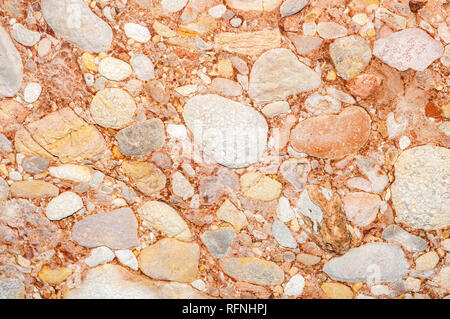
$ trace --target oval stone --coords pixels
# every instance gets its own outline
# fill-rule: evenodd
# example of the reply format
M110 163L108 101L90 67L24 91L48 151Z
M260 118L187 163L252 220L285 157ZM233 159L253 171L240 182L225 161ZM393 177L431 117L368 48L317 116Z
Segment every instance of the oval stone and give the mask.
M20 88L23 76L23 66L20 54L15 47L9 35L4 28L0 24L0 63L1 67L0 74L0 97L11 97L15 95Z

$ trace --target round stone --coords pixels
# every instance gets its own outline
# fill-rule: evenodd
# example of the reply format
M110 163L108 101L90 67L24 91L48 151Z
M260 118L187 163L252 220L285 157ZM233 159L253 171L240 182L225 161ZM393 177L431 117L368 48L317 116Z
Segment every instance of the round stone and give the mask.
M138 55L133 56L130 61L131 64L134 70L137 77L141 80L145 81L154 78L154 66L152 62L146 55L142 54L138 54Z
M144 43L149 41L151 36L150 31L144 26L142 26L138 24L132 23L127 23L124 25L124 29L126 36L138 42Z
M35 45L40 38L40 36L39 32L36 32L26 29L22 24L16 23L13 26L13 36L15 40L25 46L31 46Z
M124 90L117 88L106 88L97 93L91 103L90 108L91 115L96 123L104 127L119 129L124 127L132 120L136 107L134 99Z
M29 103L33 103L34 102L38 99L42 91L42 88L40 84L31 82L33 83L28 83L24 90L24 98L25 102Z
M186 5L188 1L189 0L162 0L161 3L162 6L164 10L165 10L168 12L177 12L184 8Z
M122 60L111 57L106 57L100 61L98 70L100 74L109 80L114 81L121 81L126 79L132 74L132 70L130 65Z
M123 129L116 134L116 139L118 142L119 151L124 155L129 156L137 156L144 155L163 146L165 140L164 123L159 119L152 119L129 126Z
M46 216L51 220L60 220L72 215L73 214L83 208L83 202L81 198L76 194L72 192L68 191L63 193L51 200L47 206L46 211Z
M450 150L443 147L428 145L423 145L406 150L399 157L395 165L395 180L391 188L394 207L396 211L398 221L405 223L411 227L429 230L447 227L450 225L450 198L449 194L450 184Z

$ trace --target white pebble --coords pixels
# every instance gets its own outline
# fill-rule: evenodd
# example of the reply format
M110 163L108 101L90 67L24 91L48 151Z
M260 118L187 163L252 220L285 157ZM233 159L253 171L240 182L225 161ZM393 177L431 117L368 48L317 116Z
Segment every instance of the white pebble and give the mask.
M113 252L108 247L102 246L92 250L90 255L89 257L85 259L85 263L90 266L92 267L109 262L113 260L115 256Z
M37 83L31 82L32 83L28 83L24 90L24 100L28 103L32 103L36 101L39 97L41 95L42 89L41 85Z
M187 135L187 131L185 126L183 125L168 124L167 127L167 133L172 137L178 140L182 141L186 139Z
M151 36L150 31L144 26L142 26L138 24L132 23L127 23L124 25L124 29L126 36L138 42L144 43L149 41Z
M226 11L226 6L222 4L221 4L213 7L208 10L209 15L214 18L221 18Z
M291 296L298 296L302 294L305 285L305 281L303 277L299 274L297 274L292 277L286 285L284 291L286 295Z
M401 136L399 140L399 146L401 150L402 148L402 150L407 148L411 143L410 139L406 136Z
M138 262L136 258L136 257L132 251L128 249L123 249L125 250L117 250L116 249L115 254L118 259L123 265L128 267L134 270L138 270Z
M145 81L154 78L154 66L152 62L146 55L142 54L138 54L138 55L132 57L130 61L131 64L137 77L141 80Z

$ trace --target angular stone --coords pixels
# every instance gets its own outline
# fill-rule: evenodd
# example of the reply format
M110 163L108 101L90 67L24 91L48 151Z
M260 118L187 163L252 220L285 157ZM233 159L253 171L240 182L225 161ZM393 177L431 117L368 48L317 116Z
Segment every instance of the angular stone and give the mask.
M287 248L291 248L293 249L297 247L297 243L291 232L287 226L283 223L277 220L275 220L272 225L272 234L280 246Z
M76 194L72 192L68 191L62 193L50 201L46 208L46 216L51 220L59 220L63 219L72 215L76 212L83 208L83 202L81 198Z
M220 261L220 264L225 274L237 280L240 280L259 285L268 285L273 286L281 284L284 279L284 274L282 269L275 263L262 259L251 257L241 257L239 258L225 258Z
M307 92L315 89L319 87L321 83L320 75L304 64L299 61L295 55L288 49L280 48L267 51L260 56L254 64L250 74L249 96L258 103L269 102L277 100L281 100L291 95L303 92Z
M358 226L363 227L367 226L374 221L378 213L380 206L382 202L379 195L362 192L353 192L345 195L343 199L344 210L348 219Z
M326 282L321 285L321 288L327 296L331 299L352 299L353 297L353 293L351 288L343 284L339 283L334 283Z
M305 281L303 276L299 274L296 274L288 281L285 287L284 291L286 295L291 296L300 296L302 293L305 285Z
M208 249L213 256L217 258L222 258L226 255L229 248L232 242L236 235L232 228L226 228L222 229L208 231L205 232L200 236L202 241Z
M27 29L21 24L16 22L13 26L13 36L15 40L25 46L34 46L40 38L40 36L39 32L35 32Z
M144 204L138 211L144 223L166 234L170 237L174 237L178 239L188 241L192 240L192 235L186 223L180 215L171 207L163 202L153 201L149 201Z
M283 17L288 16L294 15L300 11L308 4L308 0L285 0L281 6L280 7L280 12Z
M277 181L261 173L254 172L250 172L241 176L240 181L242 193L247 197L254 200L269 201L275 200L280 196L281 192L282 185Z
M371 119L369 115L362 107L351 106L345 108L339 115L321 115L301 121L291 132L291 145L295 151L309 154L309 155L321 158L338 159L356 152L365 145L369 138L371 126Z
M161 191L165 187L166 183L166 178L162 171L154 165L150 163L146 162L138 162L124 161L120 167L119 171L130 179L137 189L146 195L150 195L157 192Z
M9 194L9 187L7 182L1 177L0 178L0 201L6 200Z
M72 240L85 247L92 248L102 246L106 246L112 249L126 249L135 247L139 245L137 230L138 224L133 212L130 208L121 208L109 212L99 213L85 217L85 218L75 223L72 229Z
M345 282L392 282L400 280L406 275L409 267L402 250L396 245L381 243L370 243L359 247L350 249L344 256L336 257L332 259L324 265L323 270L326 273L333 279Z
M106 151L106 144L104 138L94 126L88 124L74 113L70 108L66 107L50 114L41 119L27 125L27 131L15 136L15 146L17 151L29 155L38 155L46 158L54 156L64 163L75 161L81 161L85 159L92 159Z
M130 61L131 64L137 77L141 80L146 81L154 78L154 66L151 60L146 55L142 54L138 54L138 55L133 56Z
M51 176L61 179L75 181L75 182L86 183L90 181L92 176L89 167L87 166L71 164L66 164L58 166L53 166L49 168L49 172Z
M330 56L336 68L337 74L345 80L347 81L352 79L362 72L369 63L372 56L370 45L366 40L359 36L355 35L340 38L334 41L330 46Z
M132 73L132 69L130 65L124 61L111 57L106 57L100 61L98 69L99 73L103 76L109 80L114 81L121 81L127 79Z
M29 112L25 107L16 101L12 99L2 99L0 102L0 129L4 132L15 131L26 118Z
M92 250L90 256L85 259L85 263L91 267L92 267L112 261L115 257L114 253L108 247L102 246Z
M57 196L59 192L59 188L52 184L39 180L27 180L25 181L16 181L11 185L10 190L12 196L18 198L23 198L36 199L48 197L53 197Z
M234 97L242 95L242 87L237 82L224 78L214 78L212 81L211 86L211 90L220 94L224 96L230 96Z
M194 189L187 179L180 172L176 172L172 177L172 189L175 195L179 196L185 200L189 199L190 198L194 195Z
M450 188L450 180L448 177L450 173L450 149L431 145L424 145L408 149L400 154L395 164L395 180L391 187L393 204L396 212L397 220L414 228L419 228L428 230L448 227L450 224L450 198L447 193Z
M279 199L277 208L276 213L277 211L277 216L281 221L285 223L291 221L296 216L290 205L289 201L286 197L282 196Z
M382 238L387 241L399 244L405 249L411 252L422 252L428 248L427 242L423 239L417 236L412 235L397 225L393 224L387 227L382 233Z
M217 34L214 39L216 49L239 54L256 56L268 50L279 47L281 43L281 35L278 29L266 30L250 32L241 32L237 33L229 32L225 32Z
M310 36L302 36L298 35L295 33L288 33L288 38L291 40L295 47L298 54L301 55L306 55L318 49L319 49L323 42L323 40L318 37Z
M320 36L325 39L334 39L346 36L347 35L347 31L346 27L334 22L319 22L317 27L317 31Z
M442 56L444 51L444 47L439 41L435 40L424 31L417 28L410 28L397 32L393 33L383 38L376 40L374 44L373 54L385 63L394 68L400 71L405 71L410 68L416 71L423 71L434 61Z
M135 156L146 155L151 152L158 149L164 145L166 136L165 137L164 124L159 118L155 118L153 119L147 120L130 126L123 129L118 132L115 137L118 142L118 147L121 154L128 156Z
M5 299L24 299L25 297L25 286L20 280L11 278L6 278L1 280L0 281L0 300Z
M198 245L194 243L185 243L172 238L164 238L154 244L143 249L138 258L140 270L146 275L154 279L174 281L187 283L197 279L198 269L198 263L200 254L200 250Z
M86 51L95 52L105 52L109 50L112 41L113 33L110 26L91 11L87 4L81 0L41 0L41 4L42 15L49 26L60 36L65 40L74 44Z
M0 97L13 97L18 91L20 89L23 76L23 66L21 57L19 53L15 47L9 35L5 29L0 25L0 52L3 52L0 56L0 64L2 67L2 72L0 72Z
M220 164L232 168L237 168L246 167L257 162L261 157L266 147L268 128L267 124L263 116L251 107L230 100L217 95L207 94L209 95L199 95L189 99L184 108L183 116L187 126L193 134L195 143L201 146L205 154L213 159Z
M341 104L338 100L333 97L326 95L325 96L317 93L312 93L305 101L304 106L308 112L314 115L328 114L339 113L341 108Z
M64 299L177 299L182 298L193 299L206 298L207 296L200 293L186 284L161 282L162 281L155 281L137 274L117 265L106 264L89 270L86 276L80 286L76 288L68 290L64 295Z
M22 166L25 171L32 174L37 174L41 173L46 170L49 166L49 160L38 156L33 156L27 158L22 161Z
M118 250L114 251L115 255L122 265L126 266L136 271L138 270L138 262L136 257L134 253L130 250L128 249L124 249L126 250Z
M231 224L234 228L238 231L247 226L248 222L245 214L238 209L227 198L221 206L216 213L217 218Z
M376 75L372 74L361 74L347 83L347 87L352 95L361 97L366 98L373 94L376 89L380 86L382 82L382 78Z

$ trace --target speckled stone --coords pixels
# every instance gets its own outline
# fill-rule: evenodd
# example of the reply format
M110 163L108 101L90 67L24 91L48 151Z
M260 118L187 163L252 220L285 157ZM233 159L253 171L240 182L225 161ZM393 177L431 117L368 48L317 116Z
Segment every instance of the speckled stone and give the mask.
M235 279L244 281L259 285L267 285L272 286L281 284L284 279L284 274L281 268L276 264L270 261L265 261L267 260L251 257L242 257L238 258L225 258L221 260L220 264L224 272L231 277Z

